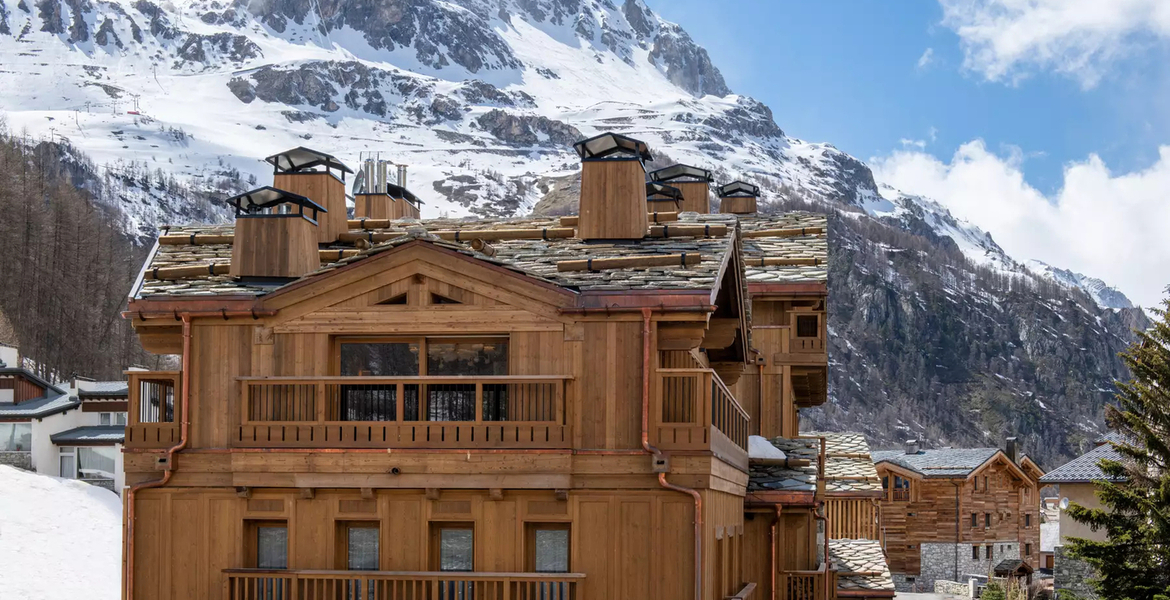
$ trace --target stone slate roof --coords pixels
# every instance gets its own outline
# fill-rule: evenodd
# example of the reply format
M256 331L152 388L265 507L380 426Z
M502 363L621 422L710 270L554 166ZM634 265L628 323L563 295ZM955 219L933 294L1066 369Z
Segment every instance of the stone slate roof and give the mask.
M892 596L894 592L894 583L880 542L875 540L859 539L838 539L829 541L829 553L831 561L839 572L838 583L838 590L862 590L886 592Z
M1078 483L1086 483L1098 480L1107 480L1118 481L1118 479L1108 477L1100 470L1099 463L1100 459L1106 459L1120 462L1123 458L1113 447L1109 442L1115 440L1120 441L1120 437L1107 437L1096 448L1049 472L1040 478L1041 484Z
M749 263L745 269L748 283L827 282L828 266L827 233L810 234L794 237L745 237L743 243L744 258L780 257L791 258L817 258L821 264L814 266L754 266ZM742 232L760 230L810 228L818 227L827 232L827 216L822 214L798 212L775 215L755 215L741 216L739 220Z
M966 477L1000 452L999 448L980 448L962 449L944 448L920 450L915 454L909 455L900 450L888 451L876 451L872 453L875 463L889 462L928 478Z
M727 224L729 233L720 236L649 238L629 243L586 242L575 237L528 240L498 240L488 242L497 252L491 259L466 245L475 238L474 232L484 230L561 228L558 218L492 219L404 219L392 222L388 229L352 230L376 234L400 234L405 237L378 243L354 256L324 266L309 277L401 245L403 239L427 239L426 232L442 230L467 231L467 237L457 242L433 241L466 254L572 290L637 290L712 289L719 269L731 247L732 231L737 225L745 229L772 229L826 226L825 215L802 213L737 218L733 215L682 213L676 224ZM281 286L240 280L230 275L202 275L178 280L144 279L134 291L134 297L167 296L264 295ZM678 253L695 252L703 257L697 265L558 272L556 262L566 260ZM232 244L180 245L157 245L143 272L157 268L231 264ZM827 245L824 233L804 236L753 238L743 240L744 256L827 259ZM746 268L747 279L752 282L826 282L827 265L812 266L771 266ZM162 235L233 235L234 225L163 227ZM332 249L355 249L356 244L339 242L328 247Z
M128 382L124 381L96 381L96 382L86 382L86 389L78 389L78 396L81 398L97 398L128 397Z
M817 437L822 436L826 438L826 463L824 471L826 481L825 488L827 493L838 493L842 495L864 492L871 492L876 495L881 494L883 489L872 458L868 444L863 434L858 433L822 432L809 432L802 435Z
M93 444L102 445L114 443L123 443L125 435L125 426L83 426L50 435L51 441L57 445L82 445Z
M39 377L24 369L16 368L1 368L0 374L21 375L35 382L45 388L46 392L43 396L18 403L12 402L0 402L0 419L18 419L41 418L71 409L79 405L80 401L75 397L71 397L63 390L45 381Z
M765 465L758 462L749 461L749 475L748 492L784 491L803 492L815 492L817 476L820 445L819 440L808 438L775 438L768 441L774 446L785 453L790 458L810 460L809 466L796 469L788 468L781 465Z

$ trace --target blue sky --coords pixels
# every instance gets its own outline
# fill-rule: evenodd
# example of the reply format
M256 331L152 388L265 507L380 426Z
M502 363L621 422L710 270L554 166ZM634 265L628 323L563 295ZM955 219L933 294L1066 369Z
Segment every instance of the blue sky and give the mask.
M680 24L710 55L733 91L755 97L770 106L780 127L796 138L829 143L870 163L879 179L907 192L930 196L987 231L1018 260L1037 259L1104 279L1146 306L1158 301L1170 279L1170 243L1147 223L1155 214L1170 226L1170 192L1170 157L1159 154L1170 139L1170 2L1162 0L1036 0L1027 4L1008 0L918 0L913 2L710 0L645 0L661 17ZM1076 232L1106 222L1115 227L1135 230L1136 237L1127 244L1086 243Z

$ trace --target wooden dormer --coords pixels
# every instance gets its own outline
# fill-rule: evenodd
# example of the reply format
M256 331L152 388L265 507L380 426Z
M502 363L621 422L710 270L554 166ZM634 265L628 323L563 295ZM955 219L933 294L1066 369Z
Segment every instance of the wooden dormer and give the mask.
M652 159L648 147L644 142L613 133L605 133L573 145L582 160L582 177L579 213L579 237L584 240L629 239L638 241L646 235L648 223L647 218L644 162Z
M309 199L323 208L316 229L317 242L324 244L336 242L342 233L348 232L344 174L354 172L333 156L303 147L298 147L270 156L265 160L274 166L274 187Z
M718 187L718 193L720 200L720 212L732 214L753 214L757 212L757 201L759 194L759 187L739 180Z
M710 183L714 181L711 171L697 167L681 164L676 164L665 168L654 171L649 174L651 181L663 183L667 183L681 192L682 198L679 209L680 212L710 213L709 189Z
M282 278L296 278L318 269L320 265L317 239L318 219L327 211L309 198L267 186L230 198L227 202L235 208L236 218L230 274L237 277Z

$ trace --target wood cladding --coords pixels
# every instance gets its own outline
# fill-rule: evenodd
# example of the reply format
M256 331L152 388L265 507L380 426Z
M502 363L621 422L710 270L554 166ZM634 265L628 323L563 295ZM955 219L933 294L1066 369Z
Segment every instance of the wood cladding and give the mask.
M236 222L230 275L240 277L299 277L320 268L317 235L318 225L298 215L272 215L238 218Z
M1035 480L1020 480L1005 463L998 461L975 472L971 479L912 479L909 500L894 500L890 494L880 502L881 522L892 572L913 575L920 573L920 545L924 543L953 543L983 546L991 543L998 558L999 544L1006 542L1018 544L1019 555L1034 569L1040 566L1038 496L1038 487ZM892 478L895 474L906 475L900 471L892 470L883 463L877 466L879 476ZM959 548L963 557L970 556L970 548ZM1031 544L1032 554L1025 556L1026 544Z
M392 220L407 218L419 218L419 209L405 199L395 198L387 194L376 193L374 194L355 194L355 209L354 214L356 219L369 219Z
M752 214L757 212L757 198L751 197L731 196L733 197L724 197L720 199L720 213L739 214Z
M587 160L582 163L582 176L578 228L578 234L581 239L643 239L647 230L647 209L645 199L645 168L639 160Z
M329 212L318 215L317 243L331 243L337 241L342 233L348 231L345 184L333 174L324 172L301 172L299 173L278 173L274 175L274 187L289 192L306 197L325 208ZM237 223L237 239L239 234Z
M702 214L706 214L710 212L710 202L709 183L701 181L695 182L674 181L668 184L678 189L682 192L683 198L678 209L680 212L685 211L697 212Z

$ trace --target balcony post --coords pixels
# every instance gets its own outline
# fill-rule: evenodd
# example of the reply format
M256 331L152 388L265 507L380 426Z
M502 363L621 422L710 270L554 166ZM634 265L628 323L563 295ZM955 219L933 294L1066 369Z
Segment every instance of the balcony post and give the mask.
M318 423L322 423L326 421L327 413L326 384L322 381L318 381L314 389L315 399L315 407L316 419Z
M483 423L483 385L482 381L477 381L475 385L475 398L474 400L475 404L474 408L475 420L477 424Z

